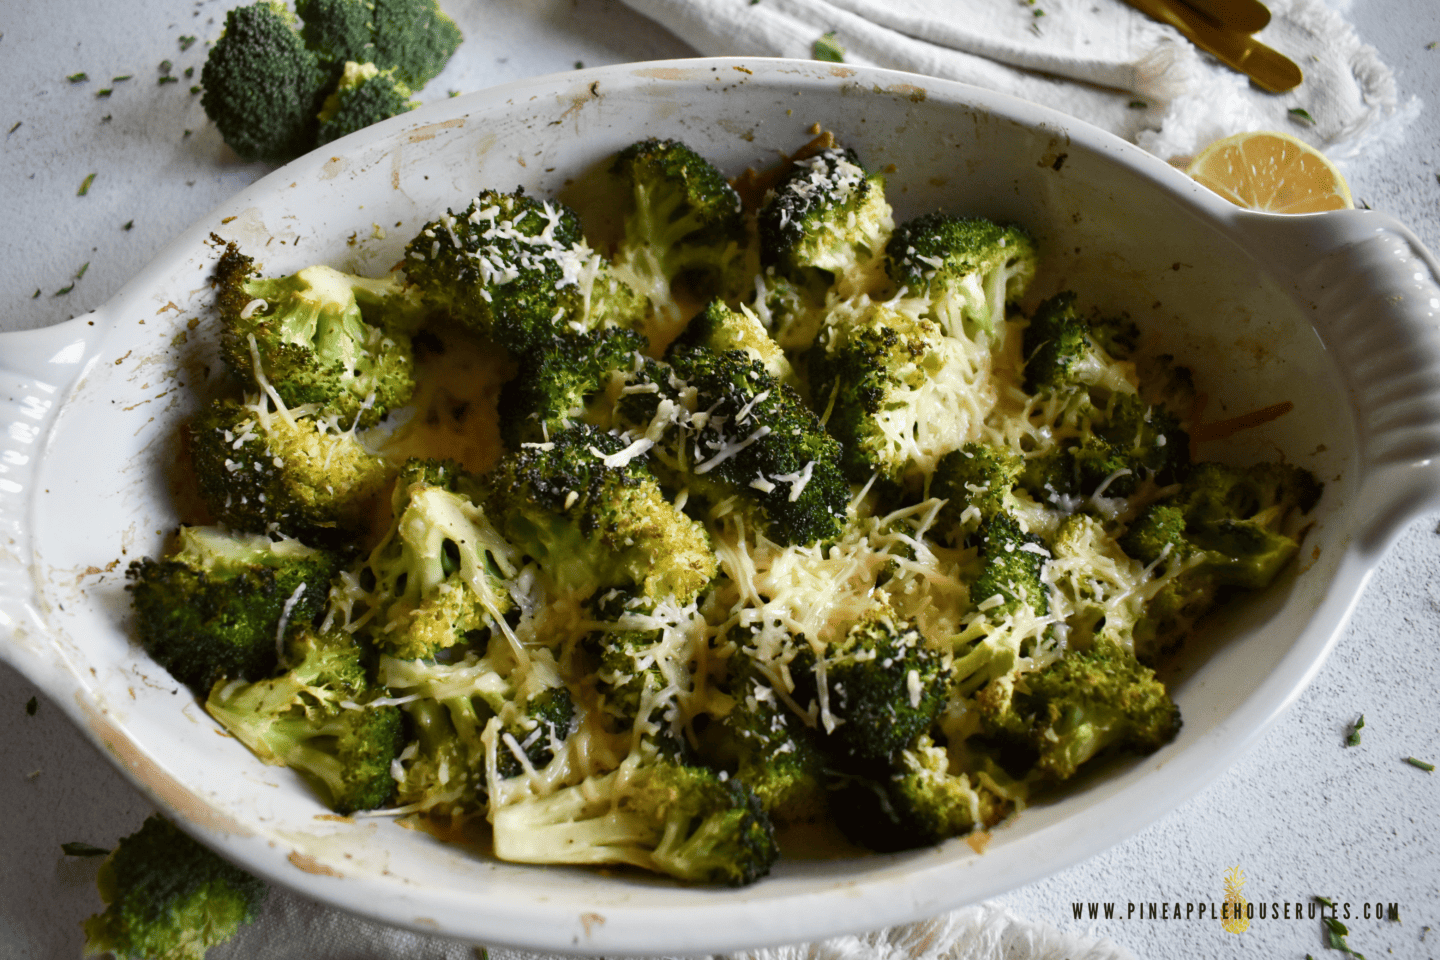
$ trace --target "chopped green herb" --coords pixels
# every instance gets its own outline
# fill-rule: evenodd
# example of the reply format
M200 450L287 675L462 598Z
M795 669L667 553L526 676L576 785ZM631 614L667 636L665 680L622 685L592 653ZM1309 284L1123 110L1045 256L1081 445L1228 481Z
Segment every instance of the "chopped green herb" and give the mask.
M77 281L82 278L88 269L90 262L86 261L76 273L75 278Z
M179 36L179 42L180 50L183 52L189 49L197 40L196 36L185 35Z
M1042 17L1046 15L1045 10L1037 8L1032 11L1032 17L1038 18Z
M76 84L88 81L88 74L84 72L80 72L67 76L66 78L71 84Z
M107 98L113 94L113 88L103 88L96 91L96 98Z
M1148 108L1148 103L1142 100L1131 100L1127 106L1131 109L1144 109Z
M16 121L12 126L7 132L7 136L12 133L22 125L23 121Z
M1427 762L1413 757L1406 757L1404 761L1411 765L1427 772L1433 772L1435 768L1433 764Z
M1436 49L1437 45L1440 45L1440 41L1432 41L1426 45L1425 49L1430 50Z
M158 69L160 73L167 74L171 71L173 64L171 60L167 59L161 62Z
M1314 124L1315 120L1309 112L1302 108L1291 108L1286 112L1293 118L1307 124Z
M102 117L100 122L104 123L112 121L112 115L108 114Z
M158 83L159 85L163 85L171 83L179 83L179 78L167 75L159 78Z
M89 857L94 856L107 856L111 851L83 842L68 842L61 845L62 851L69 856Z
M1363 955L1352 950L1343 938L1349 933L1348 928L1337 919L1332 917L1322 918L1322 928L1327 948L1341 951L1347 954L1364 959Z
M1316 895L1313 899L1317 902L1327 907L1333 908L1335 906L1333 901L1329 898Z
M69 284L56 291L55 296L60 296L65 295L72 291L75 285L73 281Z
M131 79L133 75L123 75L112 78L112 83L118 83L127 81Z
M41 289L37 288L31 299L38 299L41 295Z
M38 697L32 696L26 704L25 709L28 716L33 716L37 713L38 707Z
M1360 745L1361 741L1361 736L1360 731L1364 728L1365 724L1363 714L1361 714L1355 722L1345 744L1346 746L1351 747Z
M749 0L749 5L758 5L760 2L760 0Z
M813 59L820 61L840 63L844 62L844 49L837 39L835 31L830 31L815 41L812 50Z
M584 62L579 60L574 62L574 69L578 70L584 68Z
M452 98L460 96L460 91L456 89L452 89L448 91L448 97Z
M134 224L133 219L128 221L122 226L122 230L128 231L132 229Z
M192 85L188 91L193 95L198 94L202 91L202 87L199 85Z
M77 196L85 196L88 192L95 179L98 174L91 172L84 180L77 191Z
M190 67L187 67L183 74L186 79L192 78L194 74L194 66Z
M190 137L192 134L192 130L188 129L185 129L182 134L182 139Z

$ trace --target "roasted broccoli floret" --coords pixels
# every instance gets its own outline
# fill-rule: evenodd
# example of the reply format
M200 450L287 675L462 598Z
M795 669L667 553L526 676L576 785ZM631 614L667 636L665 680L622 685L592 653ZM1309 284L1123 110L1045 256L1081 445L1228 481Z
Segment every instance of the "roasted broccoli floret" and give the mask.
M271 541L267 536L232 533L221 528L192 526L180 529L177 550L159 561L147 558L130 563L127 588L135 611L137 636L148 653L176 678L203 697L221 677L259 679L274 670L277 654L277 635L292 636L309 625L326 607L331 579L343 565L339 554L309 548L296 540Z
M379 651L405 659L429 658L466 641L471 632L503 628L501 621L512 605L505 581L518 571L519 552L497 531L494 518L472 497L480 494L479 482L454 465L441 461L409 461L397 481L392 506L394 519L388 532L368 558L367 569L373 585L367 601L376 613L368 628Z
M224 141L244 160L283 164L313 148L318 125L317 117L325 97L329 78L319 59L306 46L296 28L295 19L281 0L262 0L227 12L224 31L212 48L201 71L202 108L216 125Z
M978 549L978 571L970 585L971 600L981 612L991 617L1001 617L1015 611L1023 604L1038 614L1045 614L1049 608L1049 595L1042 577L1044 564L1049 555L1042 538L1024 531L1014 517L1004 513L998 513L982 521L973 539Z
M839 788L834 804L838 825L852 842L883 853L933 845L999 823L1015 806L1012 798L995 787L997 778L1009 785L1008 777L990 761L983 772L954 771L948 751L923 732L899 754L892 767L873 778L851 778Z
M368 682L363 649L353 634L337 629L318 634L307 629L300 632L286 647L285 671L270 679L217 681L206 700L206 711L264 762L289 767L310 783L326 806L341 814L387 806L396 791L390 768L402 745L402 718L398 708L369 703L384 691Z
M1147 662L1180 641L1230 588L1253 590L1267 587L1298 551L1299 543L1286 532L1287 520L1296 513L1308 513L1318 501L1323 487L1309 471L1288 464L1264 463L1242 468L1207 461L1192 467L1178 495L1170 501L1149 506L1133 521L1120 540L1121 549L1141 562L1158 565L1157 575L1163 575L1178 567L1149 605L1134 629L1136 653Z
M950 674L941 651L930 646L917 627L879 606L851 626L843 636L828 645L822 653L797 657L790 667L796 684L796 700L805 705L813 700L821 709L821 727L825 730L824 749L847 768L865 770L894 761L907 744L933 724L947 703Z
M1014 499L1012 491L1019 480L1024 464L1018 455L983 443L972 442L943 456L936 465L930 481L929 496L946 500L937 517L936 528L942 537L961 541L965 534L976 530L980 522L1002 513L1012 513Z
M1099 637L1089 650L1070 650L1064 657L1042 670L990 683L975 699L987 734L1034 754L1033 774L1055 780L1069 779L1083 763L1109 747L1149 754L1173 740L1181 725L1179 711L1152 670L1111 640Z
M296 10L304 21L301 33L305 43L337 74L346 61L375 64L381 71L392 71L397 79L416 92L441 72L463 38L453 21L441 11L436 0L296 0Z
M506 638L492 634L480 657L473 650L453 664L388 658L381 659L381 678L393 695L421 698L403 706L411 718L416 739L400 755L398 801L403 805L463 817L481 811L491 799L491 784L544 769L564 747L578 720L576 706L547 651L538 649L523 653L532 662L522 670L515 649Z
M866 174L853 150L832 148L798 161L766 196L757 216L761 263L806 290L811 302L824 303L827 290L838 283L843 295L868 289L895 224L884 194L884 179L878 174Z
M809 380L813 406L830 412L825 429L840 441L844 471L850 482L863 483L878 474L880 492L893 497L907 488L916 491L944 455L961 447L979 428L973 402L979 370L961 342L944 334L935 322L913 317L879 303L852 322L831 324L823 328L809 357Z
M668 363L648 361L628 379L616 408L616 421L646 442L653 441L657 475L667 484L718 505L732 499L772 541L782 544L811 543L835 538L843 526L851 493L840 468L841 449L795 392L769 374L762 363L740 349L720 353L682 344L667 353Z
M518 450L523 443L538 443L586 419L587 408L606 392L613 376L628 375L647 346L646 338L640 333L620 328L603 328L584 333L562 331L546 344L518 359L518 374L502 387L498 402L500 432L507 449Z
M282 278L260 278L251 259L230 243L216 266L217 306L223 323L222 356L231 372L250 394L259 392L267 382L287 407L318 404L315 416L334 417L342 428L374 426L388 411L409 402L414 389L413 362L409 337L365 321L367 309L377 321L388 313L402 318L412 307L397 276L369 279L316 265Z
M244 403L221 398L203 410L189 425L190 454L202 499L214 518L239 530L254 532L280 532L300 536L333 537L336 531L352 531L362 526L369 514L371 500L383 490L393 473L384 461L366 451L350 432L335 428L326 420L269 409L262 395Z
M720 353L735 350L743 351L752 359L760 362L771 376L794 387L796 380L795 373L784 351L770 336L753 312L745 306L731 310L722 300L712 300L704 309L695 315L671 345L672 351L701 347Z
M451 211L426 225L406 248L405 270L430 312L441 319L461 323L491 337L515 355L541 350L557 333L575 323L584 326L588 286L600 270L600 258L586 246L577 214L562 204L534 199L518 188L513 194L488 190L477 196L461 214Z
M1096 386L1116 390L1133 390L1127 376L1129 368L1120 364L1104 349L1103 342L1117 343L1114 336L1098 336L1091 323L1079 314L1076 306L1077 296L1070 290L1053 295L1039 305L1025 330L1022 349L1025 360L1025 390L1030 393L1048 394L1071 388ZM1106 334L1113 332L1110 326L1102 326Z
M702 302L718 297L729 300L742 292L748 273L749 236L740 198L720 172L693 150L679 141L650 139L630 145L616 156L610 168L626 198L622 238L614 262L660 312L672 306L672 285L681 282ZM683 315L669 318L674 323L684 322Z
M887 245L887 272L896 285L912 295L927 297L931 302L931 316L952 336L973 339L973 330L993 335L1006 318L1006 305L1019 300L1037 270L1038 258L1035 241L1023 228L976 217L963 217L934 212L906 222L897 227Z
M738 780L643 747L617 769L545 795L523 799L496 810L493 817L494 852L502 860L531 863L626 864L692 882L744 886L766 875L779 854L772 826L755 795Z
M611 729L629 731L639 724L642 734L678 745L684 732L681 728L682 716L676 708L680 697L691 687L693 654L681 612L670 600L669 607L631 591L609 590L597 596L592 605L597 628L585 638L585 645L598 661L594 676L601 711Z
M317 145L322 145L381 121L413 109L419 105L410 87L396 77L393 69L382 71L372 63L358 63L351 61L345 63L339 82L325 100L318 115Z
M707 758L722 765L754 792L772 821L779 826L820 820L827 810L827 762L816 730L812 729L781 700L768 676L742 652L731 665L732 674L725 687L735 706L711 724L702 750Z
M486 507L510 542L534 559L560 592L585 597L607 587L633 587L652 601L669 597L686 604L715 576L716 561L703 527L680 511L666 498L645 463L646 440L630 441L582 423L555 435L545 443L526 445L502 458L487 479L489 491Z
M157 813L148 818L137 832L121 839L97 872L96 885L107 908L84 922L85 956L112 954L120 960L202 960L209 948L229 941L242 925L256 919L269 891L263 882L220 858Z

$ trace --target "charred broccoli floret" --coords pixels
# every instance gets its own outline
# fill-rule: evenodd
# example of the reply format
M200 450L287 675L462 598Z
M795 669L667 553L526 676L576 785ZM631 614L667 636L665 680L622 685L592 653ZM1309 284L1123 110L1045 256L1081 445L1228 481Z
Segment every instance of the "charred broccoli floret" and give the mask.
M716 562L704 529L668 501L644 462L648 441L630 441L582 423L552 436L548 442L526 445L502 458L488 478L487 508L509 541L536 561L560 591L586 597L606 587L633 587L652 601L672 596L681 604L693 599L715 574Z
M385 119L405 113L419 105L410 87L395 76L394 68L382 71L374 63L357 63L352 61L345 63L341 76L335 88L326 98L318 115L317 145L323 145Z
M671 345L672 351L701 347L720 353L735 350L743 351L752 359L760 362L771 376L780 381L794 386L796 380L795 373L782 348L773 340L755 315L745 306L732 310L719 300L712 300L705 309L695 315Z
M843 526L851 493L840 468L841 449L795 392L769 374L762 363L740 349L719 353L706 348L681 345L667 353L667 363L648 361L628 379L615 411L618 423L646 442L653 441L657 475L671 486L717 505L733 499L772 541L783 544L808 543L834 538Z
M936 526L942 535L957 540L978 528L979 523L1002 513L1011 513L1014 499L1012 492L1020 477L1024 464L1018 455L983 443L973 442L947 454L939 460L931 477L929 495L946 501L937 518Z
M135 611L137 635L146 651L172 675L203 697L220 678L261 678L274 670L277 654L277 635L292 636L304 629L325 609L331 580L343 564L338 554L310 548L295 540L273 541L262 535L235 534L219 528L194 526L181 528L176 551L164 558L134 560L127 571L127 587Z
M822 330L809 357L809 381L814 406L830 411L825 429L842 444L842 465L850 482L864 483L877 474L882 492L894 495L907 488L917 489L944 455L960 448L979 427L973 402L978 372L961 342L944 334L936 323L905 314L879 303L851 323L830 324Z
M887 245L887 272L894 283L912 295L929 297L932 317L952 336L973 339L972 330L992 335L1006 319L1006 305L1020 299L1038 267L1036 241L1022 228L977 217L963 217L933 212L897 226Z
M364 449L350 432L335 428L326 420L269 409L263 397L251 397L244 403L222 398L203 410L189 425L190 454L201 496L212 517L239 530L251 532L281 532L300 536L333 537L336 531L357 530L367 519L372 499L384 489L392 474L390 467Z
M798 161L766 196L757 216L761 263L806 290L812 302L824 303L827 290L839 282L845 292L867 288L895 224L884 193L884 179L878 174L866 173L853 150L832 148Z
M371 280L322 266L310 266L291 276L266 279L257 275L253 260L230 243L216 266L217 304L223 324L222 355L227 367L249 393L262 391L262 377L288 407L318 404L317 417L335 416L343 427L371 427L391 409L408 403L414 390L413 363L409 338L402 333L386 331L386 315L401 317L412 307L396 275ZM366 322L366 311L376 323Z
M326 806L341 814L387 806L396 791L390 768L402 745L402 719L398 708L368 703L383 692L368 681L364 650L353 635L338 629L319 634L307 629L299 633L287 646L284 672L273 678L250 682L235 680L216 682L206 702L206 711L264 762L292 768L313 786Z
M1025 330L1022 349L1025 360L1025 390L1030 393L1047 394L1074 387L1099 386L1114 390L1133 390L1123 368L1104 347L1105 342L1123 347L1129 335L1111 325L1101 325L1102 335L1098 335L1090 322L1079 314L1076 307L1077 295L1070 290L1049 297L1039 305Z
M101 866L95 881L107 909L84 922L86 956L112 954L121 960L202 960L209 948L229 941L242 925L256 919L269 891L265 883L218 857L159 814L150 816L136 833L123 838Z
M619 328L603 328L585 333L560 332L548 343L520 358L518 374L502 387L498 404L501 437L509 450L517 450L525 443L540 443L586 419L587 408L606 391L613 376L628 374L648 345L641 333Z
M1025 532L1010 514L998 513L982 521L973 539L978 549L978 572L971 583L970 595L979 610L991 617L1000 617L1013 612L1023 604L1041 615L1049 610L1049 596L1042 577L1043 568L1049 553L1041 537Z

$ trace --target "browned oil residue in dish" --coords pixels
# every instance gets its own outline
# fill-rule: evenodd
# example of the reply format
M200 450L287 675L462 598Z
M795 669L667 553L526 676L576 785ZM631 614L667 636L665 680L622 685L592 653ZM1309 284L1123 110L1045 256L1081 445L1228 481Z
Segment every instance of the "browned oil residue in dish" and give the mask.
M287 858L292 865L307 873L341 878L343 875L309 855L303 854L298 851L292 851Z
M1211 423L1198 423L1191 429L1191 440L1195 443L1226 439L1243 430L1254 428L1274 420L1290 412L1295 407L1292 401L1284 401L1266 407L1233 417Z

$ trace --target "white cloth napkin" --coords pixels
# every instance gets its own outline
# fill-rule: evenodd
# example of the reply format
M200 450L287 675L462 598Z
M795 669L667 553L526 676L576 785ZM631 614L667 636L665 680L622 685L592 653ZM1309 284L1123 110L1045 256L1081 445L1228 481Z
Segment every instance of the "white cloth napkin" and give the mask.
M1343 17L1320 0L1271 0L1272 21L1258 37L1302 66L1305 82L1287 94L1271 95L1251 86L1246 78L1197 50L1174 29L1154 21L1118 0L623 0L626 4L660 23L703 54L811 58L816 40L829 33L843 49L845 62L878 66L962 81L1051 106L1105 128L1166 159L1191 155L1215 139L1244 130L1266 129L1290 132L1339 159L1396 139L1419 105L1400 110L1393 74L1371 46L1363 44Z

